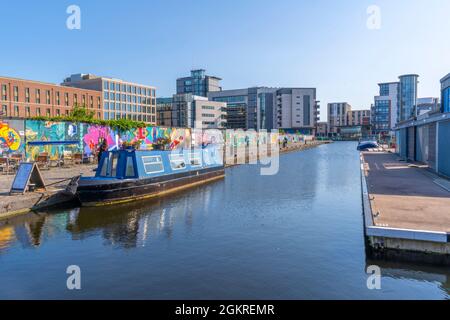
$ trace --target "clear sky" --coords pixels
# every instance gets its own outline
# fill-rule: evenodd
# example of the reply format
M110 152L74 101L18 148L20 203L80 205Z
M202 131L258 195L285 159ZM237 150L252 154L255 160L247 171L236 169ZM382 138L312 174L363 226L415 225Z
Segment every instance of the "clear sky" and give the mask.
M224 90L260 85L279 86L317 87L322 106L322 120L326 119L326 103L347 101L356 109L369 108L380 82L396 81L399 74L414 73L420 74L419 97L439 96L439 79L450 72L450 18L450 0L344 0L340 1L322 0L140 0L115 1L91 0L70 0L24 1L16 0L3 4L0 13L0 75L58 83L70 73L93 73L157 86L157 96L168 96L175 92L175 78L187 75L192 68L205 68L209 74L221 77ZM70 30L66 28L67 7L74 4L81 8L81 30ZM376 4L381 9L381 27L378 31L367 28L367 7Z

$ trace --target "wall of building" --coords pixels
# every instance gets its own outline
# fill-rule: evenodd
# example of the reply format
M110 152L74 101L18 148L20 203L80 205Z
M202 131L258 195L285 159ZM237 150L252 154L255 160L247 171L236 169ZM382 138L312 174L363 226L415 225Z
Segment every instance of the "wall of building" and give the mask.
M1 109L3 112L3 116L13 117L28 118L39 116L49 116L51 117L68 115L75 105L81 106L85 106L90 110L94 112L94 118L102 119L102 106L103 104L101 92L84 89L74 88L35 81L18 79L12 78L0 77L0 99Z

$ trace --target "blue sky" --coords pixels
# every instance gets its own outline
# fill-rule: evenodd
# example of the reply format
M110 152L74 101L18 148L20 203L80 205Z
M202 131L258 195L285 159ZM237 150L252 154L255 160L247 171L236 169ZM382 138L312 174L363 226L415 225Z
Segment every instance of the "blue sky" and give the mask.
M396 81L399 74L416 73L420 75L419 96L439 96L439 79L450 72L450 41L446 40L450 29L450 0L370 0L315 1L309 0L230 0L226 1L206 0L151 0L105 1L101 0L41 1L17 1L2 6L0 13L0 31L2 42L0 53L0 75L58 83L67 75L79 72L110 76L157 86L157 96L169 96L175 91L175 78L187 75L192 68L205 68L209 74L222 77L224 90L255 85L317 87L324 121L326 102L347 101L356 109L369 108L380 82ZM66 9L71 3L81 7L81 30L67 30L66 25ZM369 30L366 25L368 5L378 5L381 10L381 30Z

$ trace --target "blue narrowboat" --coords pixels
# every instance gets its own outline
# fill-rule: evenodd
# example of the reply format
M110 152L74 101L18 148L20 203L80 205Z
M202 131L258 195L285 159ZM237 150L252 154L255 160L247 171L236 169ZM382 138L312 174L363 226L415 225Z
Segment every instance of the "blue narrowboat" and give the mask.
M129 149L103 152L94 177L81 177L78 183L76 194L83 206L95 206L108 205L127 202L159 196L223 178L225 174L222 156L218 148L214 145L210 145L201 149L168 151L162 150L141 150Z

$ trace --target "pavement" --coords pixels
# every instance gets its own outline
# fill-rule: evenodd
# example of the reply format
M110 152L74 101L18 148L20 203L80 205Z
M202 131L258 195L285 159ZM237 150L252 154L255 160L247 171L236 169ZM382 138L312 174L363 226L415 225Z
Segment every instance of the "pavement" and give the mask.
M84 164L80 165L75 165L68 167L53 167L48 170L40 170L42 176L47 187L47 191L21 194L9 195L10 188L14 179L14 174L7 175L0 173L0 218L29 211L29 209L40 205L47 202L61 201L65 199L58 199L56 196L60 190L64 190L69 181L70 178L81 174L84 176L93 176L96 165L89 165Z
M376 226L383 227L444 232L450 232L450 182L428 170L427 166L408 163L400 160L397 155L385 152L362 152L365 165L365 172L371 204L374 222Z

